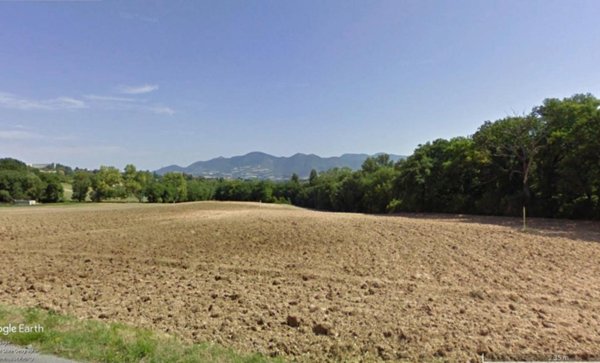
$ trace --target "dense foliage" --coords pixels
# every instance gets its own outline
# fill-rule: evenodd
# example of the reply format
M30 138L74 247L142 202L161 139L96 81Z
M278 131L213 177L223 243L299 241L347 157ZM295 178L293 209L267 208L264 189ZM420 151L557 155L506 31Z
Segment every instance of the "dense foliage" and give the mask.
M359 171L335 170L312 176L291 199L294 204L325 210L376 213L403 211L414 212L436 212L508 215L519 215L525 205L532 215L548 217L589 218L600 218L600 101L591 95L576 95L562 100L549 99L526 115L505 118L494 122L485 122L472 136L454 138L449 140L439 139L419 146L410 157L392 165L385 156L368 159Z
M63 194L63 187L61 183L61 178L57 173L43 172L14 159L6 158L0 160L0 202L13 202L16 200L35 200L45 202L57 202L62 200Z
M44 201L59 201L62 197L61 181L67 177L73 186L73 199L98 201L131 198L141 201L166 203L201 200L227 200L289 203L310 208L333 211L380 213L405 211L410 212L434 212L517 215L525 205L533 216L600 219L600 100L589 94L562 99L548 99L526 115L509 117L492 122L487 121L471 136L436 140L417 147L413 155L394 164L386 154L367 159L360 170L334 169L320 173L313 170L307 180L300 180L296 174L289 181L281 182L252 180L202 179L179 173L168 173L162 176L139 170L128 164L122 172L113 167L102 166L99 170L91 171L55 166L54 172L35 170L14 159L0 159L0 201L28 198Z

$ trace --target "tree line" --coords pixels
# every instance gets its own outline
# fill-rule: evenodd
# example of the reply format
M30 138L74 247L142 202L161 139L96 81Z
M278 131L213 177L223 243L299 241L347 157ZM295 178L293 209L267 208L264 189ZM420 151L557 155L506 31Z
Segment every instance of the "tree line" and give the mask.
M162 176L146 171L138 171L134 165L127 165L123 171L106 165L95 171L78 169L52 174L36 171L13 159L0 160L0 201L25 197L46 201L59 201L62 197L62 186L59 182L72 182L73 199L79 201L99 201L135 198L141 202L164 203L205 200L254 201L288 203L309 208L332 211L375 213L408 212L430 212L505 215L519 215L524 205L533 216L600 219L600 100L588 93L561 99L547 99L526 114L485 122L471 135L449 139L438 139L418 146L412 155L395 163L385 154L366 159L360 170L337 168L319 173L313 169L308 179L302 180L295 174L287 181L208 179L177 173L168 173Z
M340 211L378 213L406 211L503 215L520 215L523 207L527 207L531 216L550 217L600 219L600 101L591 94L580 94L564 99L547 99L528 114L484 122L473 135L448 139L439 139L418 146L410 157L393 165L385 155L367 160L359 171L334 170L312 177L299 194L298 204L319 209Z
M47 173L37 169L28 166L24 163L15 159L8 158L0 159L0 202L11 203L17 200L35 200L45 202L58 202L62 200L64 191L62 183L65 177L65 171L69 172L71 168L66 168L60 165L57 165L53 173Z

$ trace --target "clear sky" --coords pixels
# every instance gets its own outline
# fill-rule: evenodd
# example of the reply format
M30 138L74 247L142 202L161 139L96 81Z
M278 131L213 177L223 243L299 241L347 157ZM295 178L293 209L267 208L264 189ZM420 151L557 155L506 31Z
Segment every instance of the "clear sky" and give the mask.
M600 93L600 1L480 1L400 1L264 0L214 1L21 1L0 1L0 157L11 156L30 163L55 162L92 169L105 164L121 167L130 162L145 170L172 164L187 165L195 161L261 151L284 157L300 152L331 156L349 152L410 154L417 145L433 139L472 134L483 121L527 112L548 97L566 97L576 93Z

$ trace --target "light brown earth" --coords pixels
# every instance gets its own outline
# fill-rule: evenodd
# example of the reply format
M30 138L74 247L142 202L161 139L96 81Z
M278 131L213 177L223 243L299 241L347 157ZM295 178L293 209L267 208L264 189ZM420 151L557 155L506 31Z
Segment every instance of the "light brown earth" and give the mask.
M553 354L581 358L600 357L600 224L589 222L534 220L531 233L520 232L516 219L430 215L376 216L324 213L277 205L205 202L176 205L109 204L68 207L0 208L0 303L24 306L39 306L84 318L119 321L174 334L190 341L213 341L243 351L256 351L306 361L358 360L475 361L481 353L490 358L547 358Z

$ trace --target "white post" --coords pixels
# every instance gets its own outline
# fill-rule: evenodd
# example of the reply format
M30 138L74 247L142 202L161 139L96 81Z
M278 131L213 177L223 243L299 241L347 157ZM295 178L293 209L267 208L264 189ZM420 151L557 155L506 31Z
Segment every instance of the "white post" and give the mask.
M522 214L523 218L523 230L526 230L526 208L527 207L523 206Z

